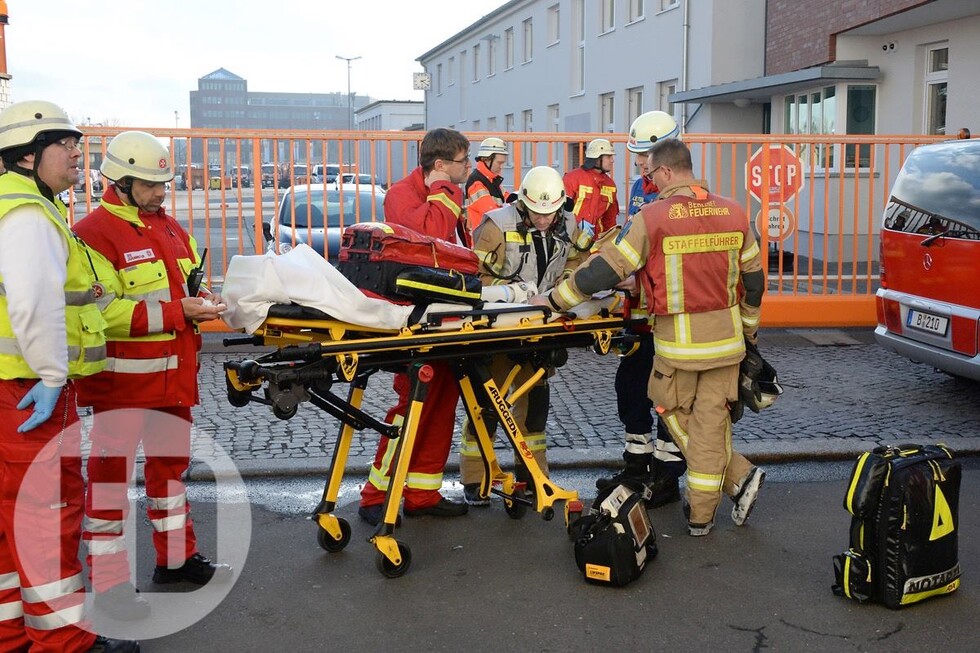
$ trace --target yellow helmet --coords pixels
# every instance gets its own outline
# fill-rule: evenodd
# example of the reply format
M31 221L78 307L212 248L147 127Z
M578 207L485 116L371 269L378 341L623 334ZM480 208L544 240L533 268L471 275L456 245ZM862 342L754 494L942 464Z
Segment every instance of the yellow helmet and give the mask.
M585 157L591 159L597 159L604 155L614 155L615 153L612 144L608 139L602 138L596 138L588 143L585 152Z
M0 152L34 143L38 136L47 132L59 132L79 138L83 135L77 128L64 110L55 104L47 101L31 100L12 104L0 113Z
M168 149L153 135L140 131L127 131L115 136L108 145L105 156L100 167L101 173L107 178L114 181L129 177L149 182L167 182L174 178Z
M546 214L554 212L562 206L565 200L565 188L561 175L554 169L548 166L535 166L522 179L518 194L519 201L528 209L540 214Z
M679 134L679 127L675 119L668 113L661 111L651 111L642 114L635 119L630 127L627 148L632 153L644 153L651 149L656 141L669 138L676 138Z
M481 142L477 154L477 158L489 157L498 154L508 155L508 151L505 143L502 139L495 137L488 137Z

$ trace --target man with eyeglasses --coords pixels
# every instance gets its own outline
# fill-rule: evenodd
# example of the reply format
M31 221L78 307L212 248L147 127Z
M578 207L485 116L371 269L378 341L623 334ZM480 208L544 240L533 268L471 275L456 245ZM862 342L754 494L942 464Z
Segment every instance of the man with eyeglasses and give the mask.
M468 139L457 130L437 128L426 133L419 147L419 166L407 177L392 185L386 195L384 203L385 221L407 227L420 233L467 246L472 246L462 210L463 196L461 186L467 179L471 165ZM408 469L404 494L404 511L407 516L457 517L467 513L467 504L448 500L440 494L443 472L451 447L459 391L455 377L447 362L432 362L434 374L428 385L427 398L419 420L416 439ZM358 515L370 524L377 525L381 520L383 504L393 470L389 447L396 447L386 438L382 438L362 492ZM409 403L410 380L406 373L394 374L393 386L399 400L385 418L388 423L401 424Z
M72 236L67 223L67 207L55 196L75 184L79 176L80 132L61 108L47 101L26 101L11 105L0 114L0 154L7 172L0 177L0 479L0 650L138 652L138 642L105 639L87 631L83 618L85 591L78 552L84 501L84 484L81 472L80 433L73 380L100 372L106 365L105 328L93 283L88 251Z
M756 342L765 278L758 243L741 206L728 198L708 192L707 183L694 177L690 150L677 139L658 140L649 150L651 177L661 191L658 200L643 207L638 218L631 220L618 235L549 295L532 301L563 311L597 292L614 286L634 272L643 288L654 321L653 332L656 353L647 391L659 416L688 461L687 486L684 504L689 536L704 536L711 532L722 492L733 499L732 519L737 527L744 524L757 498L766 473L732 449L730 406L738 401L739 368L748 344Z

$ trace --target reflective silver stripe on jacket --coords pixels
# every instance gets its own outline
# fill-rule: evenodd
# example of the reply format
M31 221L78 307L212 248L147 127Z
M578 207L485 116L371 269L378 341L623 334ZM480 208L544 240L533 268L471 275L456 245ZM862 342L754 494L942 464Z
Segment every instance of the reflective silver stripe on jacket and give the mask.
M96 362L106 360L107 349L105 345L102 345L84 348L84 352L81 347L72 345L67 347L67 352L69 361L75 361L79 359L80 354L85 353L82 362ZM23 357L21 349L18 344L16 338L8 337L0 337L0 355L6 355Z
M110 357L106 359L107 363L105 370L117 373L128 374L140 374L157 373L178 368L178 358L175 354L171 356L151 359L131 359Z
M147 303L156 302L162 302L171 301L172 297L169 287L167 288L140 294L127 294L126 298L135 301L146 301Z
M160 304L147 303L146 307L147 315L147 331L151 334L162 333L164 329L163 306Z
M93 289L89 289L84 291L65 291L65 305L80 306L97 303L95 293ZM6 291L4 283L0 282L0 296L6 296Z

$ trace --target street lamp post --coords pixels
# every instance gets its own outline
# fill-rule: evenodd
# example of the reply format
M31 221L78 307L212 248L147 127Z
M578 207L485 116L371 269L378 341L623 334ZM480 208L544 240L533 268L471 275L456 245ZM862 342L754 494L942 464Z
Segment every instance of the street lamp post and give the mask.
M351 93L351 74L352 62L361 58L361 56L353 57L344 57L339 55L335 55L336 59L347 61L347 84L348 106L348 130L353 131L353 97ZM351 155L348 147L348 166L350 165Z

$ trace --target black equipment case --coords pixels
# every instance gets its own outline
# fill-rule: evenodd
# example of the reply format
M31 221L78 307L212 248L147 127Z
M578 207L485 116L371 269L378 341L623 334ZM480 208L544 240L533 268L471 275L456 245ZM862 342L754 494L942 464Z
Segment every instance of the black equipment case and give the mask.
M479 262L475 253L468 248L418 233L401 225L369 222L351 225L344 230L337 268L342 274L359 288L379 296L398 301L418 303L446 302L480 305L482 285L478 274Z
M641 575L647 563L657 555L656 534L647 513L644 495L625 485L620 484L601 492L595 500L589 513L580 517L568 527L574 542L575 561L587 582L616 586L624 586Z
M935 596L951 593L959 587L960 569L958 561L958 510L961 467L946 447L941 445L877 447L860 456L855 464L843 505L852 516L849 550L834 557L835 583L832 588L835 594L863 603L878 602L894 609Z

